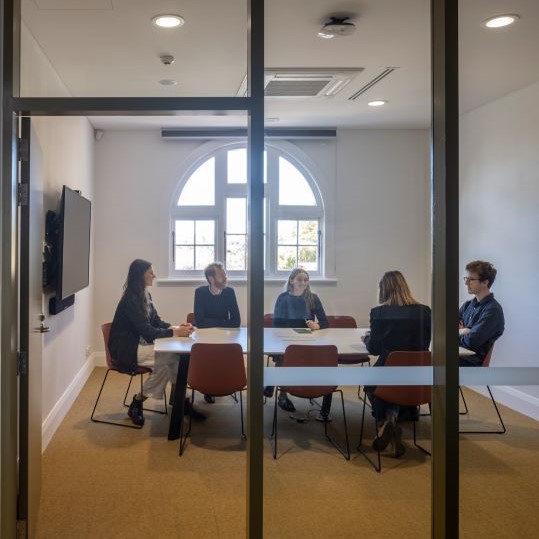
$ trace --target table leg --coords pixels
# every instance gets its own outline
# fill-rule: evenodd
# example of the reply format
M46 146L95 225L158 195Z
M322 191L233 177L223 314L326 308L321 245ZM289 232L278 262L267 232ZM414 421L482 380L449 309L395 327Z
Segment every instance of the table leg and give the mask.
M178 370L174 398L174 403L172 407L168 436L168 440L177 440L180 436L180 428L184 415L184 407L186 392L189 361L190 356L186 354L180 354Z

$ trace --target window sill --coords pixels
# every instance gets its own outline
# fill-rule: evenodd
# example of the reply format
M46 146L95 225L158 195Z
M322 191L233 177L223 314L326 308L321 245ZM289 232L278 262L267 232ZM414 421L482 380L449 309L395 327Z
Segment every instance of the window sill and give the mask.
M185 277L187 278L159 278L155 281L158 287L181 286L200 286L208 283L205 279ZM328 286L334 286L338 284L338 279L335 277L312 277L309 282L317 285ZM243 286L247 285L247 277L228 277L228 283L232 286L236 285ZM266 285L272 285L276 284L281 285L286 281L286 278L276 277L271 277L263 279Z

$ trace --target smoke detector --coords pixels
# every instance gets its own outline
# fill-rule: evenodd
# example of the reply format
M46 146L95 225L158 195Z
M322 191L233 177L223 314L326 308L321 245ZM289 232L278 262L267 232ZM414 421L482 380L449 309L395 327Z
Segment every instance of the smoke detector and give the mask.
M331 39L335 37L339 37L348 36L354 33L356 28L354 24L350 22L346 22L351 18L349 17L339 17L331 16L329 21L324 24L318 33L318 37L324 39Z
M161 54L160 59L163 65L172 65L175 61L175 60L174 56L170 55L162 55Z

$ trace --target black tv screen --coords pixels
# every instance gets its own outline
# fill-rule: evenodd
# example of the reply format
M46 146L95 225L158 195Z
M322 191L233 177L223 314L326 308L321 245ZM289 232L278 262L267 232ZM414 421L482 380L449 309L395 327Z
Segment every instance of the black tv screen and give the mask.
M63 189L60 210L58 217L58 271L56 289L56 297L60 300L64 300L89 285L90 241L91 209L91 202L76 191L64 186Z

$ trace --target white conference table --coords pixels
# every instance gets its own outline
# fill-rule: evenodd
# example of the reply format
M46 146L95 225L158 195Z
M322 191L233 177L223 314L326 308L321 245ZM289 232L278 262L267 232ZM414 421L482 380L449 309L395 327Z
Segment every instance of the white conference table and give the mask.
M175 402L172 410L168 438L172 440L179 438L180 422L183 415L184 401L187 381L188 359L193 344L198 343L220 344L237 343L247 352L248 330L245 326L238 329L218 328L197 329L190 337L157 339L154 344L154 351L177 353L182 359L179 365L176 387ZM268 355L283 355L287 346L292 344L307 345L336 345L339 355L362 354L367 354L367 350L361 339L369 329L365 328L329 328L308 333L298 333L291 328L264 328L264 339L263 352ZM474 353L463 348L459 348L459 353L463 355Z

